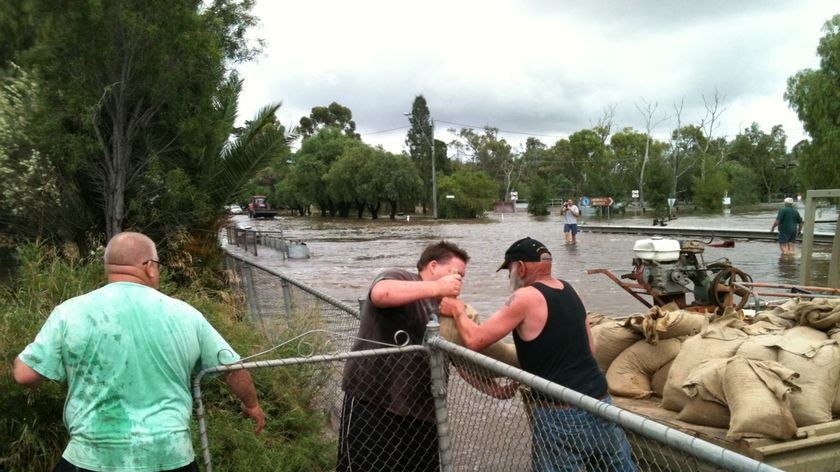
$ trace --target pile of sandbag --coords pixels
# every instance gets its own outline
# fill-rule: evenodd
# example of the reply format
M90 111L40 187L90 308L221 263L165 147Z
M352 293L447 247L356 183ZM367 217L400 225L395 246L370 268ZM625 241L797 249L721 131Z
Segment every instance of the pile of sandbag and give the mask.
M606 373L610 394L635 398L647 398L653 395L662 396L664 385L672 361L680 351L682 342L686 337L699 333L709 324L707 315L677 309L675 306L661 308L655 305L647 313L617 320L595 318L597 324L591 327L596 348L595 355L598 366Z
M744 319L743 312L728 310L719 318L668 307L654 307L646 313L619 320L600 320L592 329L596 344L596 358L600 367L606 372L611 394L633 398L662 397L661 407L678 412L677 419L701 425L728 428L727 437L737 439L748 437L791 438L798 428L830 421L833 415L840 414L840 299L816 299L809 301L794 299L779 306L759 312L751 320Z

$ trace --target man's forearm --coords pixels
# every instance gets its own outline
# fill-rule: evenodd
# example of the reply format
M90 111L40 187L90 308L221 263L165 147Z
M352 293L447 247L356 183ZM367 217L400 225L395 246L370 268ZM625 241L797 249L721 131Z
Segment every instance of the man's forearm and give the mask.
M249 372L244 370L229 371L226 375L225 379L230 390L242 402L245 407L252 408L258 405L258 401L255 387Z

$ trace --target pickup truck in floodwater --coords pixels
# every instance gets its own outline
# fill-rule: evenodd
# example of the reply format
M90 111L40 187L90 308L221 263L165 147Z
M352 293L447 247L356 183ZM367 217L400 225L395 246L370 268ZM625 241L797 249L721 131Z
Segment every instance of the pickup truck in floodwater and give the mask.
M266 196L255 195L250 197L248 205L248 214L250 219L261 218L273 218L277 215L277 210L273 209L268 201Z

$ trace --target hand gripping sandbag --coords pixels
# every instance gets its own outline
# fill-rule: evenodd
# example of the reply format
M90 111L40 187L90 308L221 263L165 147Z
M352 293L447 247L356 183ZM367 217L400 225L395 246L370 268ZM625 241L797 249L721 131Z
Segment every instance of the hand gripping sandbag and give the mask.
M509 365L520 368L514 344L501 341L497 341L489 346L477 352ZM440 333L443 338L460 346L464 346L464 341L457 329L453 318L447 316L445 317L440 317ZM466 311L466 315L477 324L481 323L478 312L471 305L465 305Z

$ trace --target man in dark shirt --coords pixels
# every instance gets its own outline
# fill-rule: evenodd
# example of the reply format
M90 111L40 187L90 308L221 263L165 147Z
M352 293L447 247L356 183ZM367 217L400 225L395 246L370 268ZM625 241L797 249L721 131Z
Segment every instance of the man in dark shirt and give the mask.
M794 243L797 235L802 233L803 219L797 210L793 207L794 201L791 197L784 198L784 206L778 211L777 216L771 227L771 233L778 227L778 241L782 255L794 254Z
M342 385L345 395L340 428L337 471L417 471L430 472L439 470L438 446L428 356L420 353L348 359L345 367ZM374 279L362 309L359 332L353 351L380 348L384 345L422 344L426 326L442 297L458 297L469 258L466 252L449 242L442 241L426 247L417 264L418 273L397 269L386 270Z
M440 308L441 315L452 316L466 346L478 351L512 332L519 361L523 370L592 397L610 402L606 379L598 367L593 354L594 348L584 306L574 289L567 282L553 278L551 274L551 254L543 244L531 238L525 238L516 242L506 251L504 261L498 270L508 269L513 293L502 308L488 318L484 324L478 325L466 316L464 303L456 298L443 298ZM619 426L580 409L537 395L533 410L532 452L533 470L538 472L591 470L604 471L637 471L625 434Z

